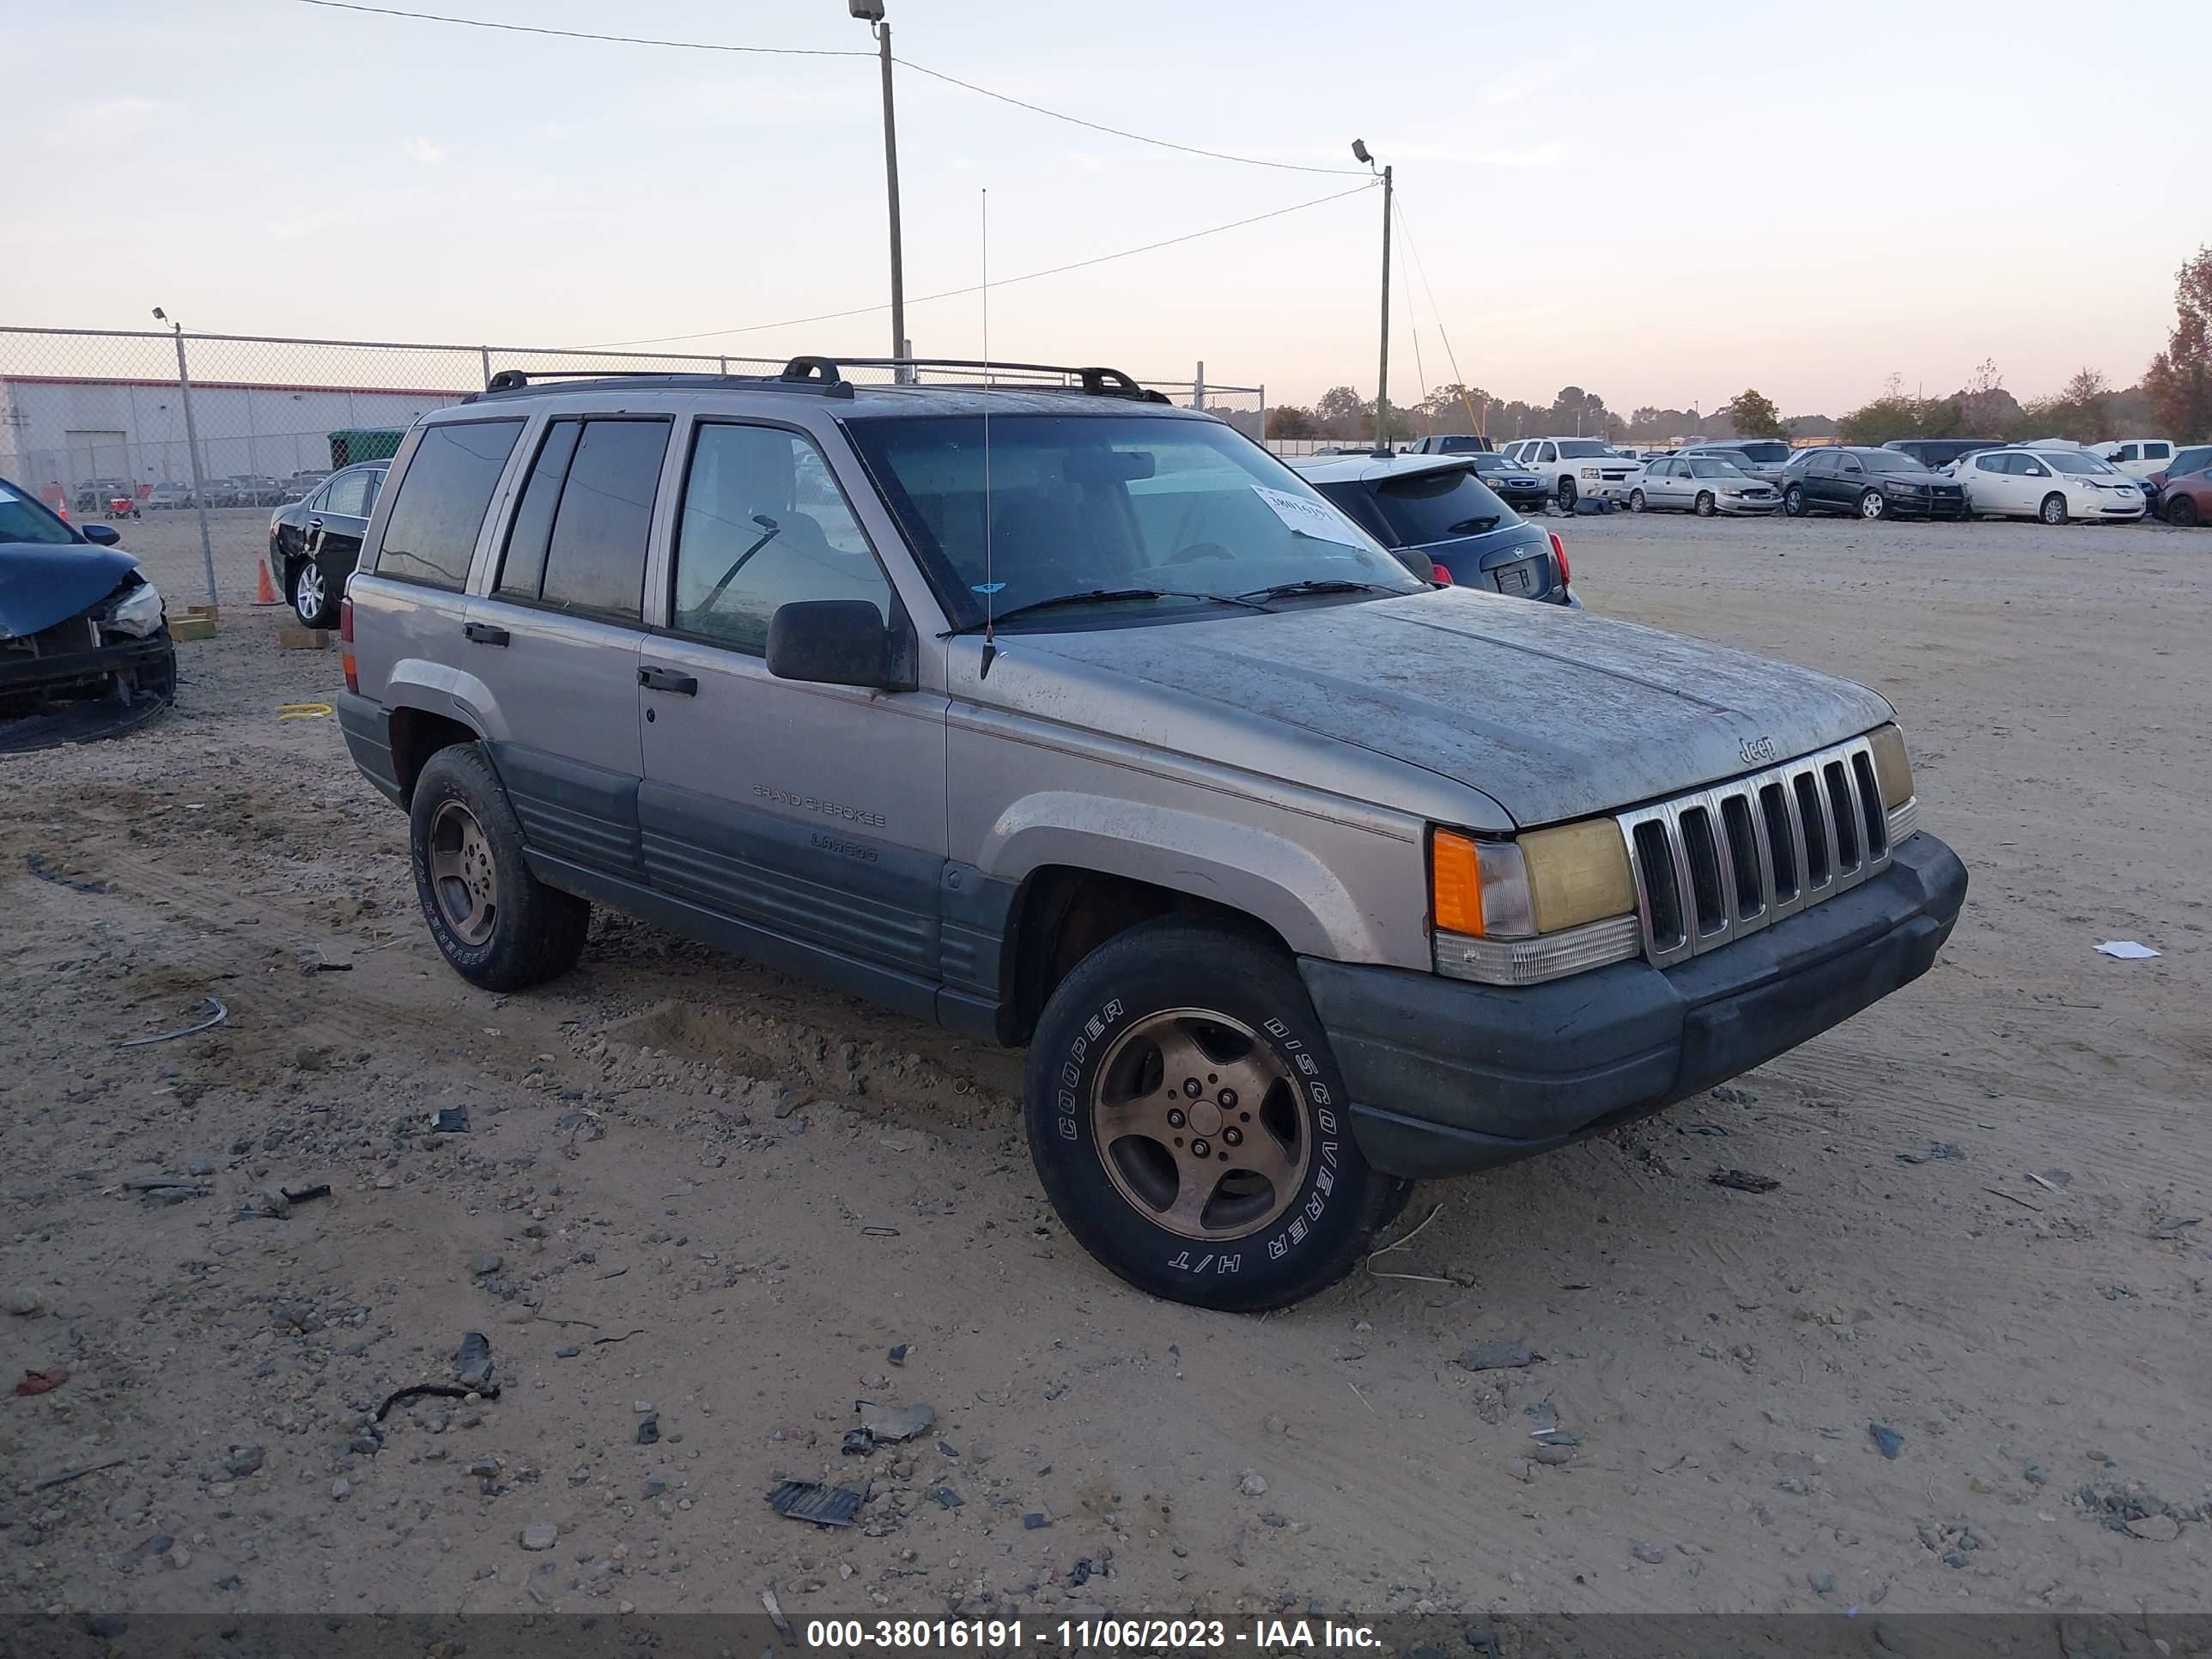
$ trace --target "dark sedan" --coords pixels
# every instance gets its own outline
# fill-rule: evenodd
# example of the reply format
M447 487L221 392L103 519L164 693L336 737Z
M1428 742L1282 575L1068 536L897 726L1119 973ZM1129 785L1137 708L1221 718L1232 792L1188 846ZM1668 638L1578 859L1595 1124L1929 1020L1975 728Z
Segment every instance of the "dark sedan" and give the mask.
M269 565L279 591L286 595L304 626L325 629L336 624L346 583L355 569L368 522L390 464L386 459L352 465L333 474L303 499L278 507L270 520Z
M1964 485L1936 473L1910 456L1887 448L1826 447L1800 453L1784 471L1783 508L1792 518L1822 513L1850 515L1872 521L1897 516L1964 520L1969 516Z
M1549 489L1542 477L1496 453L1484 453L1462 456L1483 484L1516 511L1542 510L1548 503Z
M1561 538L1523 520L1486 485L1474 469L1477 456L1362 456L1294 462L1294 469L1348 517L1418 570L1420 559L1428 561L1438 578L1459 585L1579 608L1581 601L1570 592L1571 573Z

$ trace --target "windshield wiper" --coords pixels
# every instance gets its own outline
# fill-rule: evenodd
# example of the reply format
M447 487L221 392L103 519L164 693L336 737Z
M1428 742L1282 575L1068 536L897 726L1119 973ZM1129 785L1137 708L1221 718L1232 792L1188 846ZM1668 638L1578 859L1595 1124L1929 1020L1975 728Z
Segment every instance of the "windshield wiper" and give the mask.
M1297 596L1355 592L1379 592L1389 591L1377 583L1340 578L1297 580L1255 590L1233 597L1244 603Z
M983 631L988 625L994 626L1024 614L1057 607L1085 605L1129 600L1176 599L1209 601L1261 611L1266 607L1246 597L1192 591L1166 590L1147 587L1110 588L1102 588L1075 592L1030 601L994 612L988 623L980 622L951 629L944 637Z

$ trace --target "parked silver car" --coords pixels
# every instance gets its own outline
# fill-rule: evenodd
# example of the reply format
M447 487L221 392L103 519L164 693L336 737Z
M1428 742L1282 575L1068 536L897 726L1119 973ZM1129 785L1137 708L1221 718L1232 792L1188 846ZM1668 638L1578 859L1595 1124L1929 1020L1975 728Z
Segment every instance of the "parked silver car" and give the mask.
M1151 1292L1220 1309L1279 1307L1347 1273L1417 1179L1463 1173L1560 1146L1710 1087L1835 1024L1927 970L1959 914L1967 876L1948 847L1923 832L1906 747L1881 696L1844 680L1565 608L1424 582L1258 444L1108 369L1068 370L1066 389L858 385L811 357L770 378L655 377L533 384L518 372L416 423L393 459L344 607L343 736L368 780L408 811L414 880L431 937L463 978L512 992L567 970L583 948L590 906L600 903L1000 1044L1029 1044L1024 1120L1039 1181L1071 1233L1113 1271Z
M1682 510L1702 516L1770 514L1781 509L1781 496L1772 484L1747 476L1730 461L1707 455L1690 454L1650 461L1632 482L1627 502L1632 511Z
M1729 463L1747 475L1778 488L1785 468L1792 457L1791 445L1783 441L1768 438L1711 441L1686 447L1679 452L1683 457L1717 459Z

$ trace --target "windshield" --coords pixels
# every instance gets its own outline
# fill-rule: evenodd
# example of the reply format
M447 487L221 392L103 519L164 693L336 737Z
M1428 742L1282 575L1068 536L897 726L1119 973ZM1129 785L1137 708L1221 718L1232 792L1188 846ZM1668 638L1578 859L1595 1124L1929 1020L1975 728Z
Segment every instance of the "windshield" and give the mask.
M1594 441L1575 440L1562 440L1558 442L1559 455L1564 459L1614 458L1614 452L1603 443Z
M1742 479L1747 477L1734 465L1727 461L1716 459L1697 459L1691 463L1694 477L1701 478L1726 478Z
M1768 465L1787 462L1790 454L1790 445L1778 441L1766 442L1747 442L1737 447L1742 454L1753 464Z
M70 544L76 539L68 526L41 505L7 486L0 484L0 543L51 544Z
M1481 473L1516 471L1520 470L1514 463L1501 454L1485 453L1468 457L1474 471Z
M1475 436L1462 434L1445 434L1433 439L1433 447L1436 452L1449 453L1481 453L1482 440Z
M1395 594L1422 591L1424 585L1297 475L1226 425L1174 416L1010 414L990 419L988 486L981 416L865 417L845 425L900 526L961 628L982 623L987 597L994 613L1062 594L1140 586L1230 597L1290 582L1356 580ZM1218 614L1206 600L1164 597L1136 608L1146 621L1170 613ZM1066 613L1048 613L1034 625L1066 627Z
M2109 464L2084 453L2043 452L2039 457L2059 471L2076 475L2098 475L2116 474L2118 470Z
M1370 489L1376 508L1402 545L1419 546L1462 537L1482 534L1520 520L1468 468L1454 467L1414 472L1375 481Z
M1872 451L1863 453L1859 457L1869 471L1923 474L1930 471L1920 462L1901 453L1887 451Z

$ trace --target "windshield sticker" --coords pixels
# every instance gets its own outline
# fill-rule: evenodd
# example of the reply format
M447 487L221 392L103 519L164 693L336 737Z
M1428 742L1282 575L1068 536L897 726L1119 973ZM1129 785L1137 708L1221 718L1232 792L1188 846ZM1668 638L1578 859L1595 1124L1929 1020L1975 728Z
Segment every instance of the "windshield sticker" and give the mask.
M1286 527L1295 533L1353 548L1359 547L1358 532L1339 512L1326 504L1256 484L1251 486L1254 493L1272 509Z
M4 487L0 487L0 505L12 504L21 499Z
M971 585L971 591L976 593L985 595L994 595L1003 591L1007 584L1002 581L995 581Z

